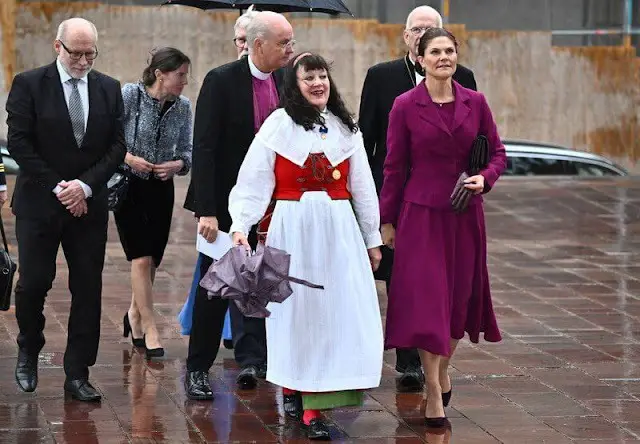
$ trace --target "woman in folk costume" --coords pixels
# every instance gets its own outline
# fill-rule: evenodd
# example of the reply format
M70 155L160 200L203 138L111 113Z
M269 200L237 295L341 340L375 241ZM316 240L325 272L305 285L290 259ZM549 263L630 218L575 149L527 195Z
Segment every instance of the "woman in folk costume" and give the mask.
M292 284L295 293L281 304L268 304L271 315L266 321L268 360L267 380L283 387L285 412L291 417L302 417L309 439L330 439L327 426L320 416L320 410L349 405L359 405L362 401L362 390L379 386L381 376L383 337L377 296L372 270L378 267L380 259L379 209L373 180L360 133L331 79L327 62L319 55L304 53L293 59L286 71L281 106L263 124L249 150L240 169L237 183L230 194L229 209L233 222L231 229L234 242L249 247L246 236L251 227L262 219L271 202L275 202L266 237L266 245L284 250L291 255L290 275L324 286L322 290Z

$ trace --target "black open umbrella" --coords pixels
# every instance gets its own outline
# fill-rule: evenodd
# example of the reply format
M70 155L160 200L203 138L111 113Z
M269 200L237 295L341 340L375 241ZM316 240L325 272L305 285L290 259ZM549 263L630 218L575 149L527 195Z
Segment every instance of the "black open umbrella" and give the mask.
M335 15L341 13L353 15L341 0L167 0L162 5L181 5L194 7L205 10L214 9L234 9L243 10L254 4L255 10L267 10L280 13L291 12L315 12Z

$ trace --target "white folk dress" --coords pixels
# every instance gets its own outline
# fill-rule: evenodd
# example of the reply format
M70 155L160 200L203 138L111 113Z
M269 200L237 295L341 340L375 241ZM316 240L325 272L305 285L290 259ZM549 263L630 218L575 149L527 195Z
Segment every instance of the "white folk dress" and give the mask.
M239 172L237 184L230 193L229 209L233 222L231 230L246 233L262 218L271 201L276 181L274 169L277 154L302 167L310 153L323 153L334 168L348 158L350 164L347 186L352 196L351 200L333 200L323 191L305 192L299 201L280 200L276 204L268 230L266 244L285 251L291 255L290 275L324 286L323 291L292 283L293 293L283 304L271 303L268 307L272 314L266 321L268 363L267 380L282 387L307 392L324 392L373 388L379 386L383 361L383 332L376 290L367 250L381 245L378 201L375 187L360 133L353 134L331 113L324 114L327 128L326 138L322 139L317 127L310 132L293 122L283 109L278 109L265 121L250 147Z

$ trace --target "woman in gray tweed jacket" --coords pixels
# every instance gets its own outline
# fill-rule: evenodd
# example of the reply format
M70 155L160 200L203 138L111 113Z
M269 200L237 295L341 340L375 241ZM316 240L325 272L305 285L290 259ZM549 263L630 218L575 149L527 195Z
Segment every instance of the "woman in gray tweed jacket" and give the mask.
M187 175L191 166L192 136L192 111L190 101L181 94L188 81L190 59L180 51L173 48L161 48L153 54L150 64L145 68L141 82L123 86L125 136L128 150L125 159L124 169L130 173L130 181L126 197L120 209L114 213L120 239L127 258L131 263L132 300L130 307L123 320L125 337L131 333L134 346L145 348L147 358L164 356L154 316L152 288L156 270L160 264L168 241L174 202L173 175Z

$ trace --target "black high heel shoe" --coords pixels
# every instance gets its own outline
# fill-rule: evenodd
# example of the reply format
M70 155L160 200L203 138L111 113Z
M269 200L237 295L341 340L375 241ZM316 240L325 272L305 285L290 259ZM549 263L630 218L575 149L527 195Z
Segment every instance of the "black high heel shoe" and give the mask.
M447 392L443 392L442 395L443 406L446 407L449 405L451 399L452 393L452 389L451 389Z
M144 338L134 338L130 322L128 317L128 313L125 313L123 320L123 337L128 337L130 333L133 345L138 348L145 348Z
M142 340L144 344L146 359L156 358L164 356L164 348L162 347L155 348L151 349L147 348L146 343L146 335L144 335Z
M435 428L433 429L443 428L447 423L447 418L445 417L437 417L433 418L425 417L425 423L428 428Z

